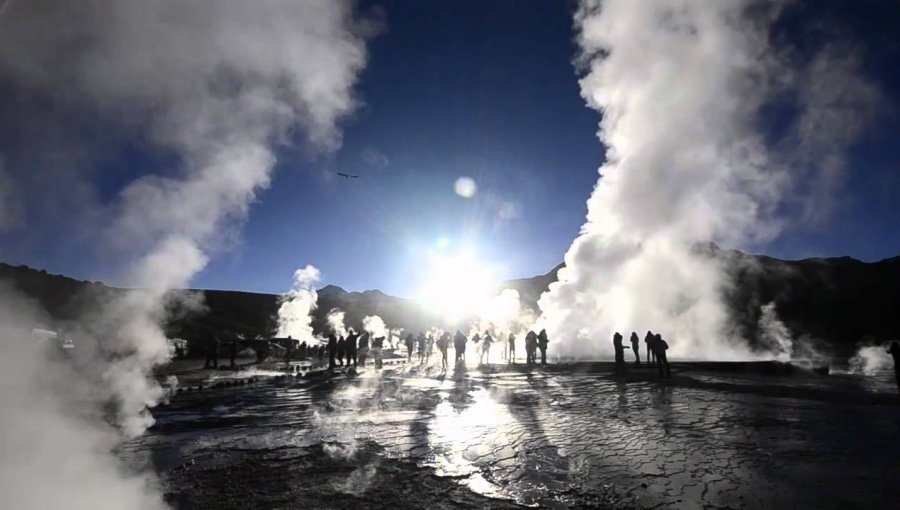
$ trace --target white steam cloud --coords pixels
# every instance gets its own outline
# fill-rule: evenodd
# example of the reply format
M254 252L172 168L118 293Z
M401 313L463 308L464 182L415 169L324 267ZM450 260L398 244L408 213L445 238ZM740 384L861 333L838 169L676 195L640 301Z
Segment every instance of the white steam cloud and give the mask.
M877 374L880 372L889 370L893 365L893 361L891 355L887 352L886 347L877 345L864 345L859 347L854 355L849 361L849 366L851 373L862 374L869 376Z
M106 238L131 260L126 284L143 290L100 305L82 319L85 352L94 356L92 370L75 374L92 387L79 395L100 407L111 401L116 403L118 425L126 435L138 434L153 421L147 411L165 392L149 377L152 368L170 358L160 325L165 319L167 289L186 287L194 275L206 265L209 253L230 241L258 193L269 185L277 146L296 140L301 132L312 150L330 150L341 143L336 123L355 108L352 88L366 60L365 37L371 28L354 20L350 2L330 0L247 2L236 0L185 2L172 0L60 2L37 0L13 3L5 8L0 36L0 73L30 93L43 94L89 118L93 117L144 140L173 161L174 167L155 175L144 175L125 187L106 213L110 220ZM30 490L33 494L0 506L15 508L79 507L148 508L103 489L79 491L77 482L87 467L114 480L115 459L98 457L96 435L54 403L63 396L43 395L28 400L14 399L3 416L46 412L38 422L65 432L81 428L81 435L61 435L71 441L55 452L56 441L30 440L22 427L5 429L4 439L30 448L1 456L4 474L25 464L52 491ZM1 493L23 494L6 488L13 476L4 476ZM4 343L22 339L4 338Z
M345 312L337 308L332 308L327 315L327 322L332 332L339 336L347 336L347 329L345 323Z
M697 252L698 243L719 242L733 246L769 241L783 228L775 212L793 181L786 160L767 149L757 127L757 115L775 88L779 67L774 50L769 47L768 29L780 11L780 2L667 0L661 1L607 0L584 0L575 17L586 73L579 85L589 106L603 113L598 136L607 147L607 161L600 170L601 176L588 202L587 221L565 256L566 267L540 300L541 325L547 328L561 355L610 355L612 332L657 331L669 340L671 357L745 359L758 356L733 331L727 309L721 298L726 282L720 260Z
M303 268L296 270L294 274L294 286L288 293L284 295L278 311L278 337L285 337L290 336L297 340L313 343L314 338L312 324L312 312L316 309L317 293L314 287L320 279L320 271L312 265L308 265Z
M384 337L388 337L388 330L382 318L377 315L373 315L364 317L362 322L363 330L369 332L373 338Z

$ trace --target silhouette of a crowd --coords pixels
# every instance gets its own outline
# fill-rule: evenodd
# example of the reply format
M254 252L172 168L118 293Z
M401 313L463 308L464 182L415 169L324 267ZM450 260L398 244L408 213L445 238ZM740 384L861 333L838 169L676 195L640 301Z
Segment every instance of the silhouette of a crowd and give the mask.
M450 332L431 333L422 331L417 334L410 332L401 339L406 351L406 364L428 365L435 346L441 354L441 370L445 372L449 368L448 353L452 341L457 365L466 363L467 348L470 343L476 352L479 365L490 364L492 346L498 342L503 345L502 355L510 365L516 363L516 344L519 337L514 333L509 333L504 343L503 336L488 330L482 332L474 331L469 337L458 329L452 336ZM368 330L358 333L350 328L345 334L329 333L324 342L318 345L310 345L304 341L295 346L295 341L289 337L283 346L284 362L288 367L294 358L327 361L328 369L365 366L370 356L376 369L383 366L386 339L389 347L397 347L384 336L374 337ZM671 371L666 354L669 345L660 335L648 330L644 337L646 349L646 364L657 366L661 378L671 378ZM542 365L546 365L549 340L546 328L537 332L530 330L524 334L525 354L525 364L530 367L538 364L538 354ZM613 336L614 372L621 375L626 373L625 347L623 335L616 331ZM218 355L221 343L215 334L206 344L204 368L218 368ZM636 332L632 332L628 340L634 357L633 364L640 366L642 362L640 352L640 338ZM266 341L254 345L259 362L267 358L272 345ZM240 346L236 339L229 343L230 368L236 369L236 359ZM897 359L900 354L900 344L894 343L889 352ZM898 387L900 387L900 373L898 373Z

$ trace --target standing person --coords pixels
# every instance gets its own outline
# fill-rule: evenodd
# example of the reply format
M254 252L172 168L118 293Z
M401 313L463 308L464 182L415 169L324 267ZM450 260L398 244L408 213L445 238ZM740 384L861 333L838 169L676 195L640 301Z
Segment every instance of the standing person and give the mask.
M346 349L347 366L349 367L352 361L354 368L357 364L357 336L352 329L348 330L348 335L346 343Z
M507 359L508 363L515 363L515 333L510 333L508 337L508 348Z
M426 336L424 332L420 332L419 336L418 336L416 345L417 349L417 353L419 360L419 364L422 364L424 361L426 344L427 340Z
M537 335L533 331L529 331L525 338L526 358L526 362L529 366L533 364L535 360L535 354L537 339Z
M482 343L482 348L479 359L479 364L482 364L485 357L487 357L488 365L490 361L490 349L493 339L489 332L487 332L483 338Z
M430 361L430 357L432 353L435 344L435 340L433 335L428 335L426 341L426 365Z
M633 331L630 337L630 341L635 357L635 364L640 364L639 345L639 338L636 332Z
M216 334L214 334L212 339L208 342L206 352L206 358L204 368L218 368L218 356L219 342L218 338Z
M329 363L329 369L335 369L336 365L335 359L337 351L337 339L333 333L328 335L328 340L327 347Z
M411 362L413 352L414 348L415 340L413 333L409 333L405 339L405 343L407 350L408 354L407 363Z
M358 343L358 349L357 354L358 362L359 366L365 366L365 362L369 352L369 342L370 336L369 332L363 332L359 338Z
M668 348L667 342L662 338L660 334L656 334L654 337L653 347L654 345L654 351L661 378L667 378L671 379L671 373L666 352Z
M894 363L895 378L898 388L898 392L900 392L900 344L896 341L892 341L889 349L887 352L892 355Z
M292 353L294 344L294 341L289 335L285 351L285 360L286 368L290 368L290 362L292 357Z
M538 336L538 347L541 353L541 364L546 366L546 353L549 340L546 330L542 329Z
M382 353L385 337L382 336L374 338L372 345L372 351L376 370L377 369L381 369L383 366L383 362Z
M344 365L344 360L346 349L346 341L343 335L338 336L336 351L337 363L342 366Z
M465 361L465 354L467 338L459 329L455 335L454 340L456 355L456 362Z
M442 356L442 371L446 371L448 364L447 351L449 346L450 340L450 336L449 332L444 332L440 337L437 342L437 346Z
M233 339L230 345L230 368L234 371L236 368L236 359L238 351L238 346L237 339Z
M625 374L624 346L623 343L623 336L619 332L615 332L613 339L615 355L615 374Z
M656 361L655 351L653 347L653 344L655 340L655 336L652 331L648 330L644 338L644 341L646 345L647 353L647 357L648 363L655 363Z

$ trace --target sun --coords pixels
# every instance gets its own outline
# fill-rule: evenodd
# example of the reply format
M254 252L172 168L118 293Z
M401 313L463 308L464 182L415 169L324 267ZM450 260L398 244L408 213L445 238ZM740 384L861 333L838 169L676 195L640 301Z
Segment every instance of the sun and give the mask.
M495 286L493 274L487 265L479 261L471 251L451 255L440 253L431 253L429 257L429 269L426 281L419 294L419 299L442 315L447 321L455 321L477 313L482 304L489 299Z

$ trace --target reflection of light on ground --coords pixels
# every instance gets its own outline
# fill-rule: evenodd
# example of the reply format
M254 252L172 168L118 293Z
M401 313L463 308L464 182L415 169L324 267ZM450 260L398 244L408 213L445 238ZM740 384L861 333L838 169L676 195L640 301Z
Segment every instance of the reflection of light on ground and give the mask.
M434 466L439 475L458 476L474 474L479 471L479 463L500 460L496 458L498 452L503 452L509 443L505 431L514 420L505 406L497 403L486 389L480 387L470 391L467 395L458 395L451 390L435 409L433 418L429 423L428 441L434 453ZM471 477L470 482L478 484L480 488L472 487L479 492L490 494L501 490L480 477ZM454 399L458 398L472 398L468 404Z

